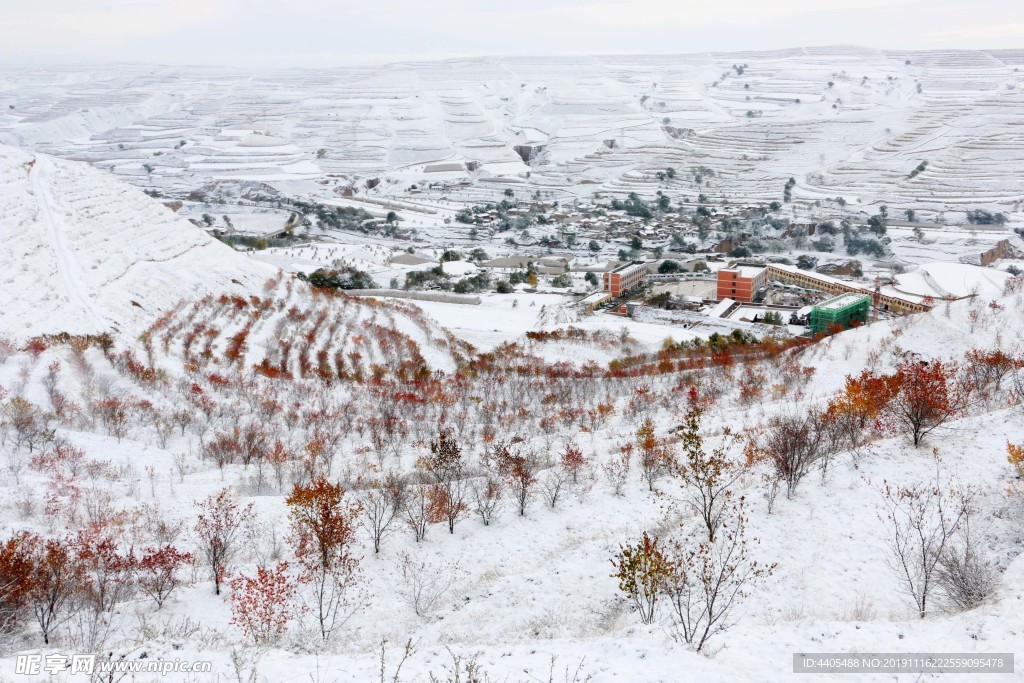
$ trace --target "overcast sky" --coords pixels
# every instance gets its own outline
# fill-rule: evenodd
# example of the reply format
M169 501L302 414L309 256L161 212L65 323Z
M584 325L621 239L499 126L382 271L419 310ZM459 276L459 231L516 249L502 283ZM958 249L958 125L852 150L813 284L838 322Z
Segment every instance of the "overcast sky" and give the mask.
M0 62L134 61L179 64L222 64L260 66L323 66L469 54L583 54L670 53L753 50L812 45L852 44L893 49L966 48L1024 48L1024 0L358 0L0 0Z

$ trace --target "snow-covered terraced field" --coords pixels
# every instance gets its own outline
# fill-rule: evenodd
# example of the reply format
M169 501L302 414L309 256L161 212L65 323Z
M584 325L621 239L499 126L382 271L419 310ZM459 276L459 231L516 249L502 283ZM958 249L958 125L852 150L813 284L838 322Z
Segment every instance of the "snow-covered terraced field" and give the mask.
M395 195L412 183L456 177L497 181L484 192L470 188L455 199L473 201L503 188L529 186L569 198L595 192L687 195L755 201L779 199L786 180L795 177L794 200L825 201L843 197L849 204L911 206L934 213L984 207L1016 212L1024 195L1016 179L1024 169L1023 51L958 51L890 52L848 46L753 53L599 57L488 57L327 70L248 71L236 69L138 66L1 69L0 141L94 163L142 186L181 191L226 179L258 180L324 195L347 185L363 191L362 179L392 176L370 192ZM701 166L716 172L698 185L689 171ZM655 173L668 167L687 172L659 182ZM910 177L922 161L928 168Z
M202 368L224 365L255 366L266 376L320 377L325 381L371 376L375 367L403 367L410 378L424 367L452 372L467 348L447 330L439 329L414 305L399 301L385 304L372 299L315 293L283 274L265 283L262 297L208 295L197 302L184 302L166 314L147 331L154 344L168 354Z

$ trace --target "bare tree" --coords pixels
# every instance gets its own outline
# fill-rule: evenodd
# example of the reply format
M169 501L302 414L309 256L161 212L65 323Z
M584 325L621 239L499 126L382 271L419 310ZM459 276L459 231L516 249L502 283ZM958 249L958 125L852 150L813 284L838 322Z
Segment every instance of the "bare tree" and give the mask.
M551 509L555 509L564 492L571 481L571 474L559 466L549 468L545 473L545 476L541 479L540 486L544 499Z
M755 440L754 449L757 456L768 460L775 468L779 476L786 484L787 497L791 498L800 482L821 459L833 440L829 439L831 430L821 414L813 409L802 412L772 416L760 437Z
M4 404L0 413L4 426L10 428L13 432L15 449L27 448L31 453L38 447L44 446L55 439L55 430L51 428L53 417L50 413L44 412L35 405L17 394Z
M502 504L503 496L502 481L498 478L489 475L483 479L475 482L472 488L475 504L475 510L485 526L489 526L491 522L499 511Z
M608 461L601 467L612 488L615 496L621 496L628 481L629 475L631 469L632 451L632 444L628 444L619 451L619 453L613 453Z
M446 664L443 674L438 674L432 671L428 673L430 683L497 683L497 679L491 677L480 661L482 653L478 652L471 655L459 654L446 647L451 660L450 669ZM567 675L566 683L585 683L589 678L581 681L577 678L569 679ZM553 674L549 679L549 683L554 683ZM536 680L542 680L535 677L531 675Z
M436 610L440 603L448 594L461 577L460 566L455 562L446 562L444 566L435 566L415 559L408 553L403 552L399 557L399 566L401 573L401 583L398 591L408 605L412 607L417 616L426 616Z
M953 538L969 513L972 495L950 483L942 484L937 470L935 481L908 487L894 487L885 482L881 491L885 508L882 518L889 531L890 564L899 577L903 590L912 600L921 619L926 616L930 599L938 581L943 559L950 550Z
M951 611L962 611L972 609L979 605L994 591L997 580L997 572L993 564L984 557L970 529L970 508L964 516L957 539L946 550L940 559L937 571L937 580L942 592L944 605Z
M715 542L703 542L687 547L677 547L674 573L667 591L675 624L682 639L698 651L702 650L712 638L734 625L737 609L750 590L771 575L777 565L764 565L749 557L749 546L757 540L749 541L745 538L745 518L743 514L743 501L741 497L730 519L723 521Z
M424 539L432 517L432 498L430 494L430 487L426 485L418 485L411 488L403 507L403 517L406 524L413 532L417 543Z
M408 487L405 479L391 471L383 481L373 481L360 497L362 509L362 525L369 532L374 544L374 552L379 553L383 538L393 531L393 524L402 511Z
M730 447L737 439L730 433L725 433L725 442L710 451L706 449L700 431L701 410L694 408L687 413L679 435L683 454L677 466L684 490L684 496L687 503L701 519L707 531L709 542L713 542L731 494L731 488L741 475L743 470L729 458Z

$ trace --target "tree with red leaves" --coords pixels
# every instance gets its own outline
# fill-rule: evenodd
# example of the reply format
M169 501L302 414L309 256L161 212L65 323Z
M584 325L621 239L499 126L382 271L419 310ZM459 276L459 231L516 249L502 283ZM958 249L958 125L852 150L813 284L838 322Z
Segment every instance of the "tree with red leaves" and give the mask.
M645 419L635 433L637 450L640 456L640 461L643 478L647 483L650 491L654 491L654 483L668 471L672 462L671 455L663 440L656 435L653 421L649 417Z
M891 389L891 397L886 406L885 412L895 427L911 437L916 448L925 436L961 414L967 406L970 395L969 388L956 380L956 366L937 360L923 361L907 359L899 365L896 372L888 378Z
M453 534L456 522L464 516L468 510L466 499L468 489L465 477L466 462L462 450L449 429L444 429L429 446L430 454L419 459L418 466L434 479L435 487L435 497L440 515L448 522L449 533Z
M618 580L619 590L629 598L638 612L642 623L649 624L653 622L656 616L658 603L671 584L675 569L673 561L658 537L649 535L644 531L640 540L633 544L620 547L619 553L611 561L615 571L611 576Z
M972 392L980 396L987 406L991 406L991 398L1000 391L1002 382L1007 375L1024 367L1024 360L1018 357L1009 355L1000 349L995 349L988 351L977 349L970 349L965 355L965 361L962 372L965 380L971 388Z
M108 434L116 437L119 443L127 433L129 424L129 406L126 402L116 397L112 397L95 401L92 406L93 412L104 426Z
M573 486L578 486L586 475L588 462L582 451L574 441L567 441L560 456L560 467L567 475Z
M286 632L288 624L295 613L296 582L287 574L288 566L287 562L280 562L274 568L258 567L255 576L241 575L232 580L230 598L232 615L231 624L239 628L258 645L273 642Z
M30 598L34 584L33 567L33 549L35 541L33 536L24 532L10 538L0 546L0 635L10 634L18 628L27 614L30 604Z
M73 540L73 549L80 573L80 597L89 608L96 614L112 611L116 605L128 599L134 591L134 578L135 560L131 553L122 551L113 535L99 527L79 532Z
M218 493L196 504L200 511L194 529L198 542L200 557L210 569L215 588L215 594L219 595L221 586L231 565L237 557L245 530L254 518L253 507L251 503L245 506L241 505L229 489L225 488Z
M839 443L845 445L857 456L865 442L865 434L870 430L880 426L880 419L891 398L892 386L886 377L865 370L858 376L847 376L843 390L828 403L822 417L833 429Z
M505 444L496 444L493 449L493 460L497 465L499 471L504 479L515 502L520 516L525 516L526 509L538 480L540 462L535 453L516 450Z
M151 598L159 609L181 583L180 570L183 566L192 562L192 555L178 550L172 545L168 544L144 552L137 562L137 577L139 589Z
M29 593L29 600L46 644L50 643L50 637L58 626L71 616L76 606L75 596L79 593L81 582L81 569L69 545L57 539L42 540L34 536L31 542L33 562L31 586Z
M344 491L340 485L331 483L324 478L315 478L307 485L296 484L286 501L291 522L290 541L302 569L302 582L311 586L312 604L323 638L327 640L338 625L341 610L347 603L357 579L359 560L354 551L356 529L361 508L358 503L349 504L344 499Z

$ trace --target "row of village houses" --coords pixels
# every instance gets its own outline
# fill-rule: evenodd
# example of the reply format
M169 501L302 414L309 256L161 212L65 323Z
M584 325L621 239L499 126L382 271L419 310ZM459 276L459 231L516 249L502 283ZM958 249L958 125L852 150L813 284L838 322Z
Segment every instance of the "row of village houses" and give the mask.
M743 303L753 302L761 297L767 289L769 280L806 289L835 294L851 293L870 296L880 310L898 313L913 313L927 311L937 303L931 298L895 289L891 284L879 285L873 288L857 282L845 280L783 264L770 264L763 266L736 266L719 269L716 273L706 276L716 280L716 300L730 300ZM646 285L652 276L646 263L636 262L621 265L602 274L602 292L607 296L595 298L599 302L606 299L617 298Z
M512 272L529 268L543 276L555 276L571 271L592 271L601 278L603 296L594 297L598 301L616 298L638 290L653 281L698 277L716 280L715 297L719 300L730 299L737 302L753 302L765 293L769 280L809 290L837 294L845 293L870 294L878 303L879 309L900 313L923 312L934 306L935 302L926 297L895 289L889 284L873 287L869 285L783 264L771 263L764 265L737 265L706 273L658 274L657 268L661 261L615 262L594 262L560 256L535 257L522 255L497 258L480 263L481 268L498 272Z

